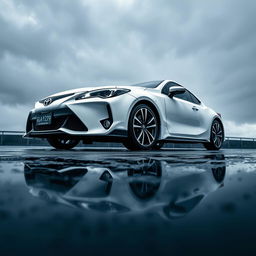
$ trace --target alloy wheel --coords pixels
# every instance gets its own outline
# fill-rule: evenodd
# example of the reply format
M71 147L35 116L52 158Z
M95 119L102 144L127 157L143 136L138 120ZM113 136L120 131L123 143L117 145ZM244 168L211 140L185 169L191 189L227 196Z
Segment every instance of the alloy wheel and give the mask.
M217 148L221 147L223 140L223 131L222 127L219 122L215 122L212 127L212 138L213 142L216 147Z
M138 109L135 114L133 120L133 129L135 137L138 143L143 146L149 146L153 144L156 138L157 134L157 122L156 117L154 114L150 109L144 107L139 109Z

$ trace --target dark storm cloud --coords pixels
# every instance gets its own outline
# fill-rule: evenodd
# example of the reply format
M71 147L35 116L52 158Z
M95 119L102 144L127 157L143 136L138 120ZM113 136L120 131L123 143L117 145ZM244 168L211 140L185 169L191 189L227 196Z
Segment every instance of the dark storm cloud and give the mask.
M49 94L66 89L94 84L104 84L129 83L154 79L172 79L183 84L193 91L208 105L221 112L226 120L242 123L256 123L256 117L253 110L255 104L256 86L255 59L256 50L255 17L256 1L233 1L229 0L205 1L169 1L129 0L125 1L117 0L101 1L97 0L71 1L59 1L55 0L37 1L28 0L20 1L16 0L11 1L3 0L0 4L0 102L6 106L20 105L29 108L34 101Z

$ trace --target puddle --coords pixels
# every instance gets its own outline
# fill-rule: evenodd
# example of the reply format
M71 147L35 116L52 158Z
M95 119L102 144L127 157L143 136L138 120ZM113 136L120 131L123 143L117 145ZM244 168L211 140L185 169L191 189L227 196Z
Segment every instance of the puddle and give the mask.
M25 149L17 158L16 152L10 157L10 151L1 153L0 162L0 252L25 253L36 251L37 255L60 253L64 255L83 254L85 247L89 254L109 253L113 255L122 255L138 253L150 255L171 252L198 253L198 242L204 245L199 249L203 256L228 251L242 252L246 248L254 248L255 228L256 178L255 163L256 155L253 151L241 153L233 151L229 152L184 151L133 152L108 152L79 150L74 152L53 152L47 149L34 151ZM240 243L234 243L241 231Z

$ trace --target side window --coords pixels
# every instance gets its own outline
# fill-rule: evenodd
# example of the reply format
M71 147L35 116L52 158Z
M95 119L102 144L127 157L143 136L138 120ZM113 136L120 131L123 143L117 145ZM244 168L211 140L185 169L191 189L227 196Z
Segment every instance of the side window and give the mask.
M193 94L189 92L191 100L192 103L199 104L201 103Z
M185 92L180 94L177 94L173 97L177 98L191 102L191 99L189 94L187 90Z
M175 95L174 97L191 102L191 103L198 104L198 105L201 104L200 100L199 100L190 92L186 90L184 93ZM174 82L169 82L163 87L162 92L162 93L168 95L169 93L169 88L173 86L181 86L181 85Z

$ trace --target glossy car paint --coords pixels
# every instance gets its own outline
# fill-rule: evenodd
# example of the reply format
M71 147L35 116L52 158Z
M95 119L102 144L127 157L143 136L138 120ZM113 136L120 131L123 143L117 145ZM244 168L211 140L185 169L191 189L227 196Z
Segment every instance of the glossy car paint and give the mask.
M157 88L149 88L130 86L111 86L83 88L67 91L49 96L52 97L73 93L73 95L58 99L46 106L41 102L36 102L35 107L30 113L45 112L49 112L59 108L68 107L87 127L89 131L76 131L64 128L59 128L58 130L70 135L89 136L106 136L116 130L127 131L129 117L132 109L138 103L147 101L154 105L158 113L160 121L160 127L159 140L177 140L206 142L210 140L210 136L211 124L215 118L222 119L217 113L202 103L196 104L180 99L174 96L172 98L162 92L163 87L171 80L163 80ZM102 89L104 88L125 88L131 91L122 95L110 98L92 98L75 100L80 93L97 89ZM113 123L109 129L105 129L102 125L100 121L108 117L107 105L109 105L112 113ZM42 132L32 131L34 137ZM25 136L29 137L32 133L28 131ZM56 132L51 130L49 133Z

